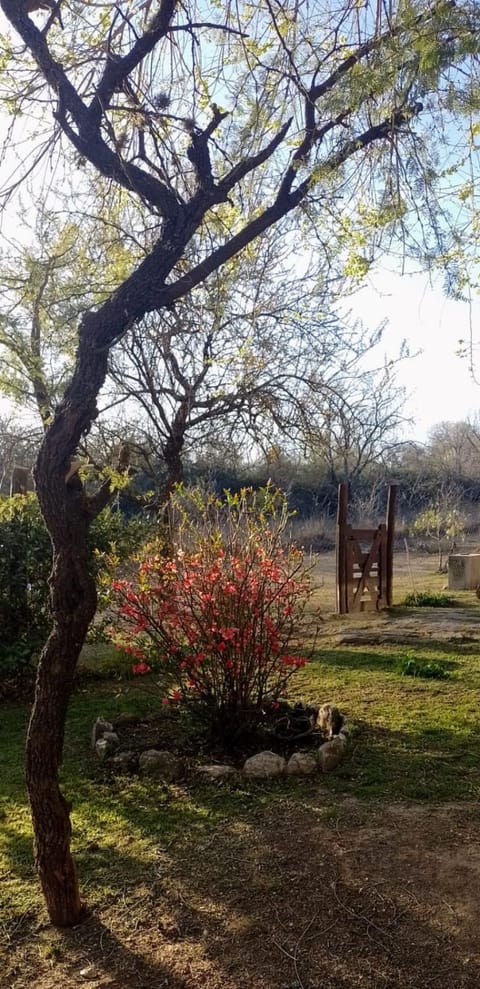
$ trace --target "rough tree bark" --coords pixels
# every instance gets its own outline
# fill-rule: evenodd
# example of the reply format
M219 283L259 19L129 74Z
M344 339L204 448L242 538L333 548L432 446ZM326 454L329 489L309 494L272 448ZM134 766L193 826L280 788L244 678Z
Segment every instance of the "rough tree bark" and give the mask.
M69 477L71 459L83 431L88 428L96 412L95 399L106 372L106 355L90 344L94 338L86 320L80 340L77 372L51 427L47 429L34 471L37 494L53 546L53 565L50 579L53 628L40 657L34 701L27 737L26 779L34 829L35 860L51 922L58 926L72 926L82 919L85 909L81 901L75 864L70 851L71 827L69 805L60 789L58 775L62 759L66 713L73 686L76 664L90 624L95 614L97 601L95 582L89 570L88 532L91 522L110 499L109 484L103 485L94 496L88 496L77 473ZM79 388L83 399L79 403Z
M77 660L96 608L96 594L95 581L89 573L87 539L90 519L81 484L75 476L68 484L58 485L53 497L40 462L36 470L37 488L44 515L53 540L52 605L54 626L42 654L36 686L35 698L27 738L26 776L35 834L35 859L51 922L60 927L74 924L82 918L84 909L80 899L76 869L70 850L71 827L69 806L59 787L58 770L62 756L65 719Z

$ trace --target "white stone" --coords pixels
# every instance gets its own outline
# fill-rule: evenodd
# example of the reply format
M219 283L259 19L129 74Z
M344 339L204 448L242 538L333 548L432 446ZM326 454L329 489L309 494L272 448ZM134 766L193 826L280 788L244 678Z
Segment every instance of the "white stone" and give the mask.
M152 749L144 752L140 755L139 762L139 770L141 774L164 779L169 782L179 779L184 774L184 764L182 759L173 753L166 750L158 750Z
M318 751L318 763L322 772L328 772L337 767L342 760L346 746L344 740L338 736L323 744Z
M338 734L343 725L344 719L337 706L328 703L323 705L319 708L317 725L320 729L327 734L330 739Z
M119 737L117 733L113 731L104 731L102 738L107 741L112 749L118 748L120 741Z
M80 970L79 974L82 979L89 980L95 980L98 976L98 970L95 969L93 965L84 968Z
M286 770L286 760L281 756L269 751L263 751L247 759L244 764L243 771L246 776L250 778L271 778L278 777L284 774Z
M480 554L473 553L471 554L451 554L448 558L448 588L453 590L456 589L476 589L480 584Z
M309 752L295 752L288 761L287 768L287 774L292 775L313 775L318 769L318 764L314 755Z

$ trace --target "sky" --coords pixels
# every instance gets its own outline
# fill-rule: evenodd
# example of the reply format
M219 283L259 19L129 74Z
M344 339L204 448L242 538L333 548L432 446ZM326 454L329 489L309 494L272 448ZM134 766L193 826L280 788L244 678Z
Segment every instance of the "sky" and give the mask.
M480 342L480 298L471 304L447 298L441 284L431 285L426 274L399 275L385 268L379 268L346 304L346 310L372 330L384 320L388 321L378 352L381 357L395 358L404 339L412 356L398 365L397 380L406 390L405 416L414 420L405 426L405 436L424 443L432 426L441 421L458 421L475 416L480 410L480 347L478 351L477 384L473 379L469 369L469 360L458 357L459 339L469 341L471 333Z
M405 417L412 420L405 425L403 438L426 442L431 428L441 421L457 421L475 417L480 411L480 298L471 305L447 298L441 284L431 285L425 273L399 275L386 267L379 267L354 295L348 297L343 307L352 319L360 319L370 332L386 319L387 325L375 356L375 367L393 358L399 353L403 340L407 343L411 356L397 364L397 380L406 390ZM478 383L471 376L468 359L458 357L459 339L469 340L471 331L479 342L477 375ZM0 414L9 412L10 404L0 398Z

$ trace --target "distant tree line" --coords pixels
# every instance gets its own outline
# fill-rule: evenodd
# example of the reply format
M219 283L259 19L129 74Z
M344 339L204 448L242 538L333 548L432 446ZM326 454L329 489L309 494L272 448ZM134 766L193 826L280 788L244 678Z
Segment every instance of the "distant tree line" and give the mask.
M287 493L290 507L302 519L318 515L335 516L339 482L347 480L350 486L350 506L356 516L371 520L384 515L388 485L395 482L398 486L397 516L409 519L448 494L450 498L473 508L480 500L480 428L476 422L440 422L433 427L425 445L411 441L399 443L394 435L388 443L378 432L383 447L364 445L363 458L358 457L359 443L353 448L339 446L337 459L304 449L300 451L275 444L248 461L242 454L242 443L219 436L203 446L195 458L192 449L185 457L181 476L187 485L206 485L219 494L226 489L237 491L243 486L261 487L270 479ZM5 416L0 418L0 495L9 495L12 468L17 464L32 468L40 438L40 431ZM156 494L168 483L168 465L153 450L148 464L139 459L128 488L120 493L117 500L122 512L129 516L145 511L151 514L159 504ZM97 456L101 461L107 441L105 434L97 438ZM357 441L362 437L359 423ZM123 432L128 436L128 422Z

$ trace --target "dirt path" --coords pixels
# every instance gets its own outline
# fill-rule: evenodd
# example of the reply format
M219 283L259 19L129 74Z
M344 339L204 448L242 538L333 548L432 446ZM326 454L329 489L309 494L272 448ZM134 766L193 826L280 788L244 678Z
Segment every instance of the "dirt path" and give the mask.
M334 638L337 644L381 644L389 641L404 644L411 644L417 642L478 642L480 638L480 608L419 608L409 609L408 613L395 611L346 616L330 616L325 622L325 631Z

